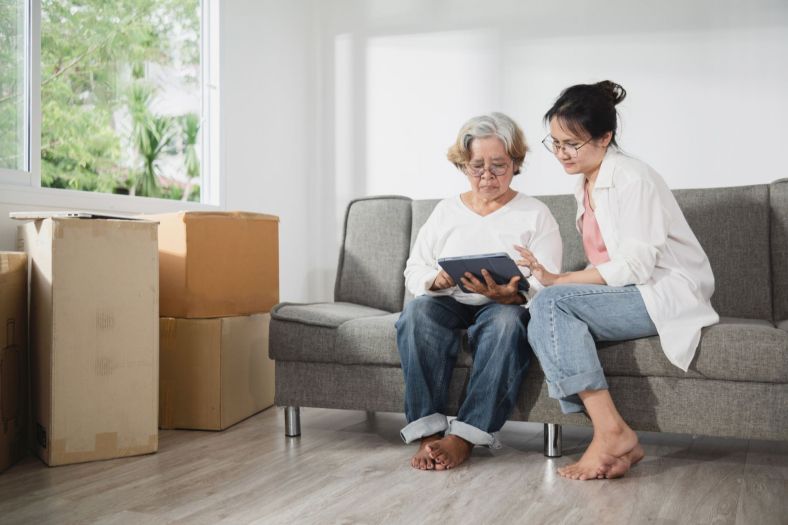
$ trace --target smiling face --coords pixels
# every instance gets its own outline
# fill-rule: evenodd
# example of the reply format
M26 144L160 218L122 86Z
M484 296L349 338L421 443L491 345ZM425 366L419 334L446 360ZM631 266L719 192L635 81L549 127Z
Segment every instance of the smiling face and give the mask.
M579 135L570 131L567 127L562 125L561 121L554 117L550 122L550 133L555 145L578 147L576 156L571 155L567 150L572 148L558 147L555 156L568 174L583 174L591 180L595 179L612 137L612 133L608 132L600 138L591 140L590 135L586 132Z
M513 161L507 153L503 141L496 137L485 137L472 140L469 148L470 157L465 170L466 175L471 185L473 195L486 201L499 199L509 192L513 176ZM473 172L482 172L479 177L474 176ZM494 173L501 173L497 177Z

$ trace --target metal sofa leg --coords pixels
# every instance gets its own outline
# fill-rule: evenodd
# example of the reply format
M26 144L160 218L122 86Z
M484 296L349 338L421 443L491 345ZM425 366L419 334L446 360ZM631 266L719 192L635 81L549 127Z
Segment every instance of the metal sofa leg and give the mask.
M562 456L562 428L560 424L552 424L544 423L544 456L551 458Z
M285 435L288 437L295 437L300 436L301 432L300 423L300 409L296 406L285 406Z

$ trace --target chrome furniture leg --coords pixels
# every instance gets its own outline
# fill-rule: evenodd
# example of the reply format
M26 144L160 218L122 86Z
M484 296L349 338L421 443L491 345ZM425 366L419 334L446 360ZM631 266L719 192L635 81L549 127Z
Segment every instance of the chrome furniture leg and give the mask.
M285 409L285 435L288 437L295 437L300 436L301 432L300 423L300 409L296 406L287 406Z
M552 424L544 423L544 456L551 458L562 456L562 429L560 424Z

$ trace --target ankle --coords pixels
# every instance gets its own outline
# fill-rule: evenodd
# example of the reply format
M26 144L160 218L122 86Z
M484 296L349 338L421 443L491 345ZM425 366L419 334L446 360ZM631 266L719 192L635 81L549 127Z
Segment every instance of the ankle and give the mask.
M594 435L603 438L619 438L627 435L633 432L629 426L623 422L613 422L608 424L595 426L594 429Z
M459 436L455 434L448 434L445 438L450 438L454 441L468 449L472 449L474 446L474 444Z

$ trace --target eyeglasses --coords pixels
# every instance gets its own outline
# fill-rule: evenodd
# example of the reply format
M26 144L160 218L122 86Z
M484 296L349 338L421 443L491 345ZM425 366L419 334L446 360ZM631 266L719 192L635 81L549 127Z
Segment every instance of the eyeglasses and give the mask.
M481 178L485 171L487 171L494 177L499 177L503 176L507 173L510 163L504 164L493 164L489 166L479 165L472 165L466 164L465 169L467 174L475 178Z
M570 157L573 158L578 155L578 150L591 141L593 139L590 139L583 143L577 146L569 144L561 144L548 134L543 140L542 143L547 150L556 156L561 149Z

